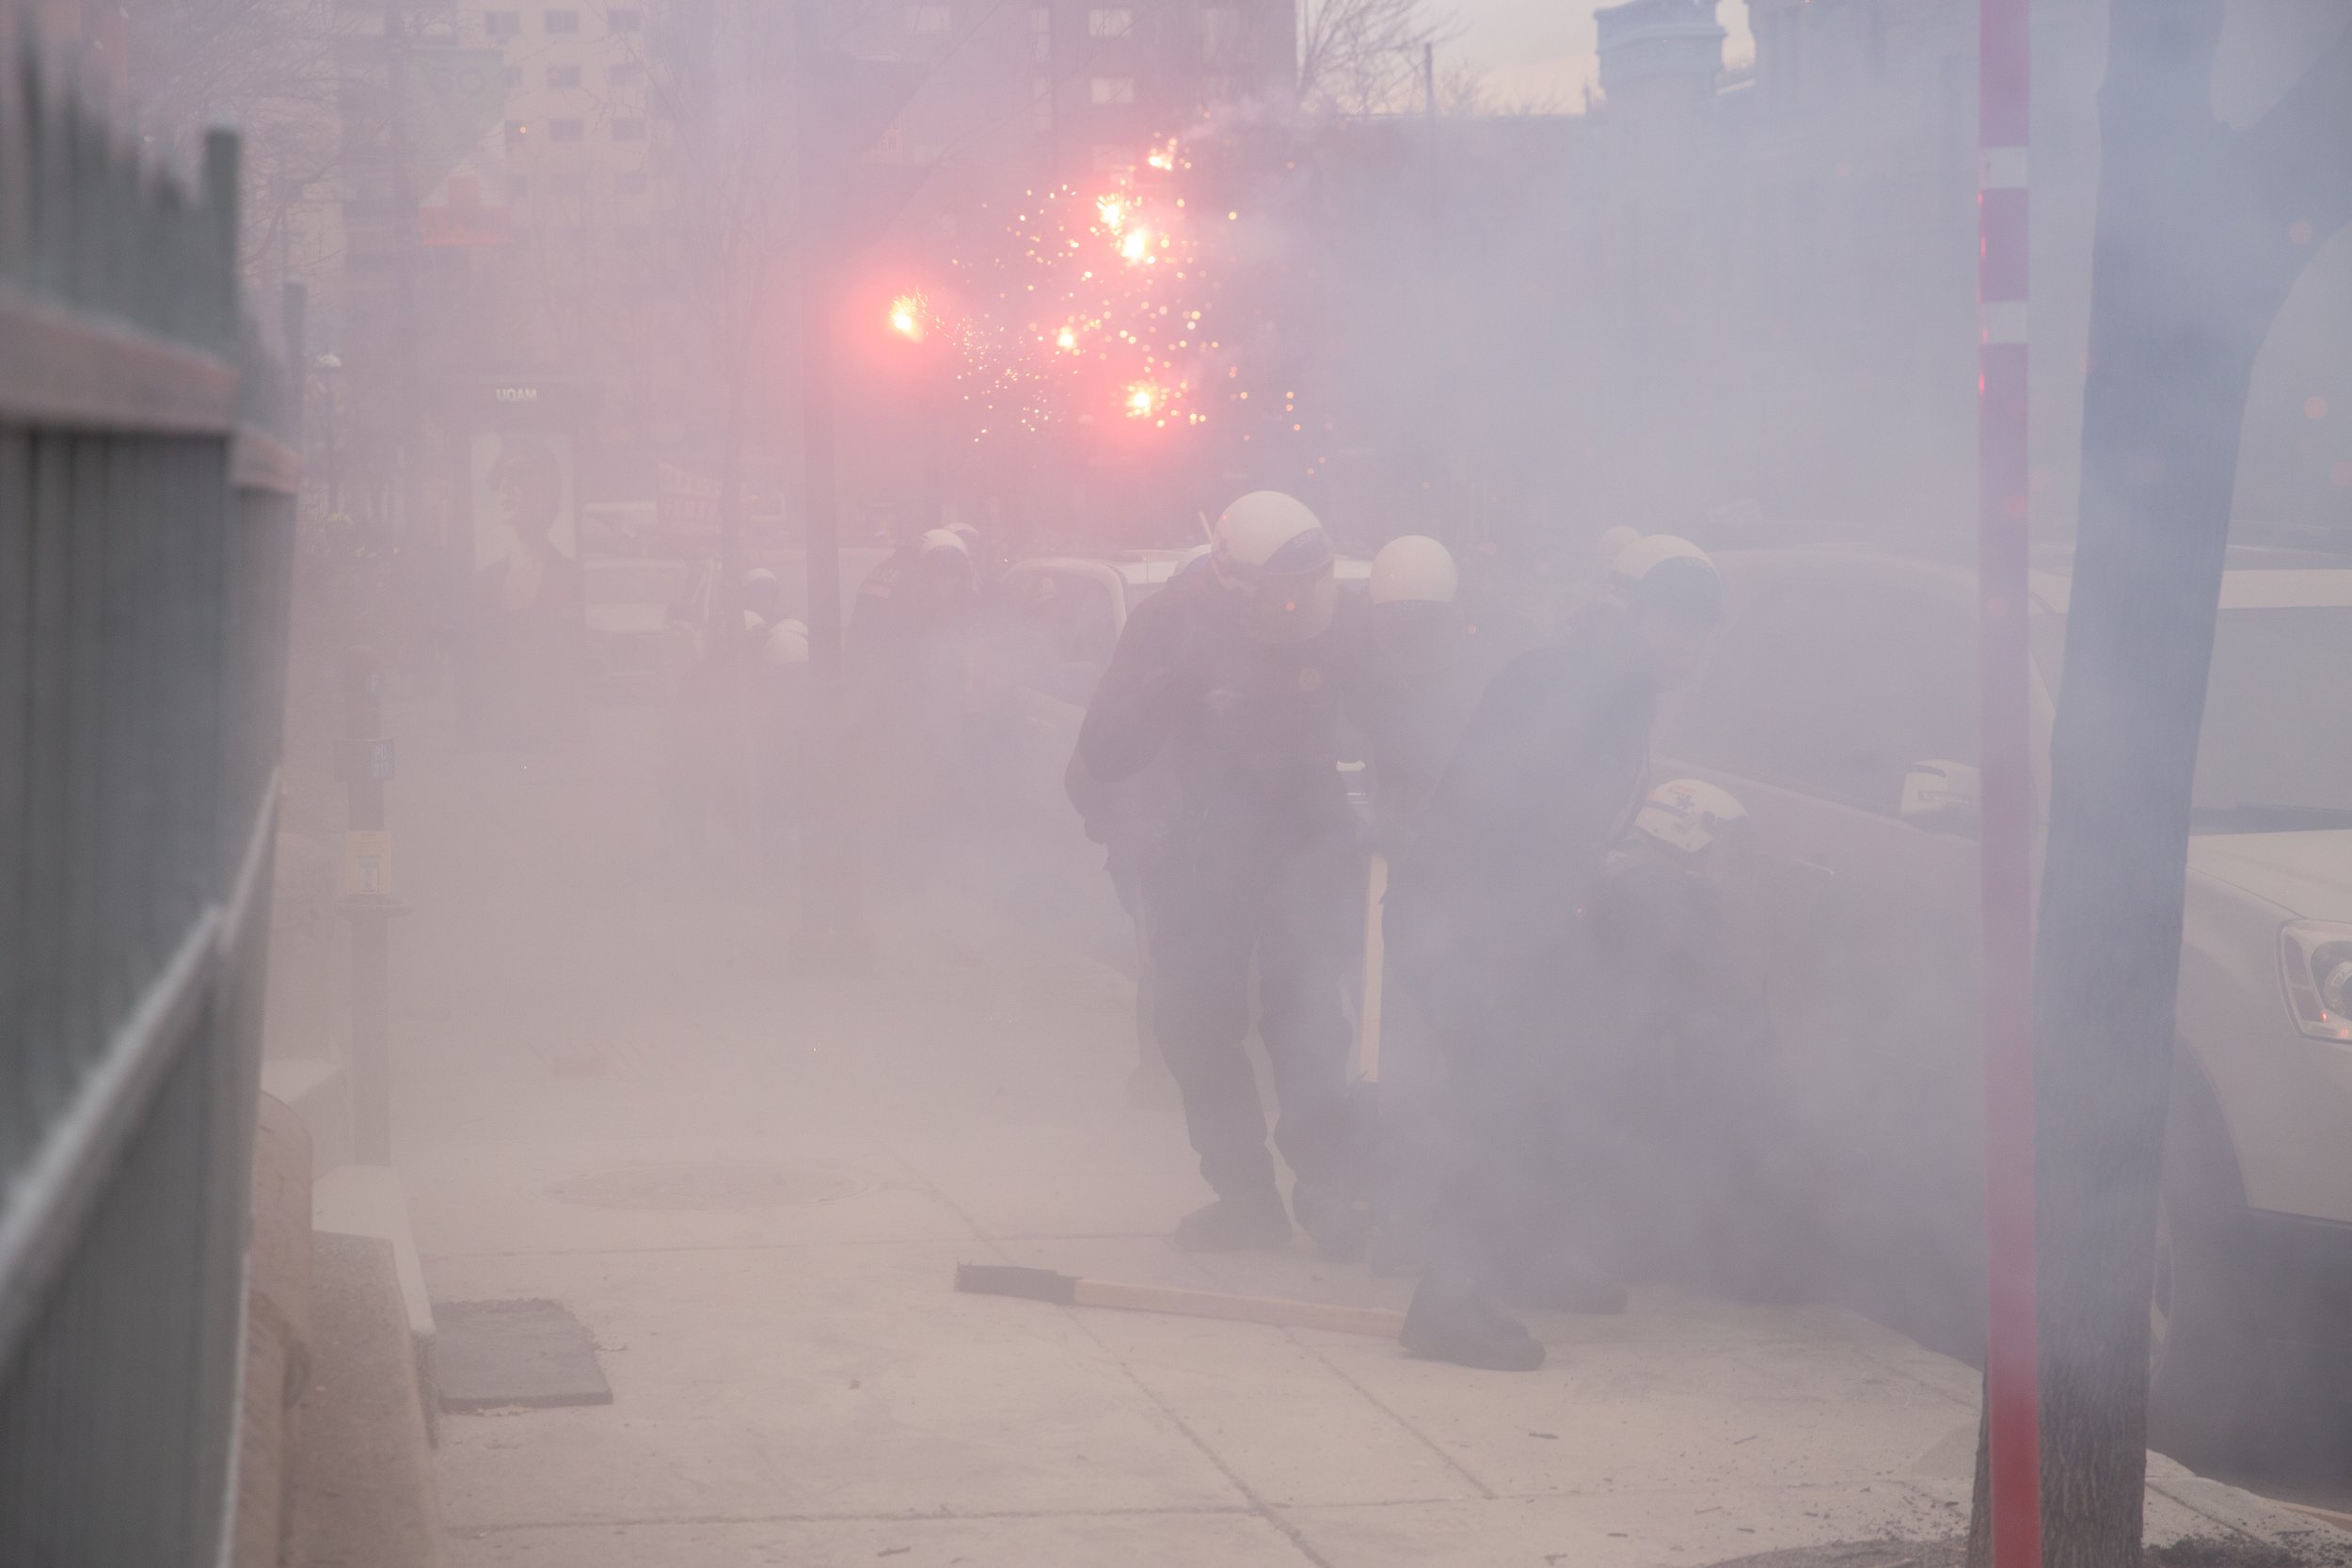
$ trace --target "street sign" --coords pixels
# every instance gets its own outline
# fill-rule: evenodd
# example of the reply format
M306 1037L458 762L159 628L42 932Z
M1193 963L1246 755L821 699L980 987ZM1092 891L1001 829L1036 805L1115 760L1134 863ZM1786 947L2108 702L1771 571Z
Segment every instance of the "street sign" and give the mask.
M344 875L344 893L350 895L381 895L389 894L389 833L383 831L353 831L346 833Z
M656 516L658 530L668 536L685 540L716 540L720 531L721 485L717 481L664 461L659 466Z

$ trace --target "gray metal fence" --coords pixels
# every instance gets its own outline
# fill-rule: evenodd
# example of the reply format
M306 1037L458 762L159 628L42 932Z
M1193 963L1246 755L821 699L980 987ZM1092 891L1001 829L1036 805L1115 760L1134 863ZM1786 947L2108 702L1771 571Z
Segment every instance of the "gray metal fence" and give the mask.
M3 42L0 49L0 1565L32 1568L215 1562L226 1534L243 1330L243 1269L294 512L291 397L241 319L235 263L236 139L210 137L195 193L144 166L129 146Z

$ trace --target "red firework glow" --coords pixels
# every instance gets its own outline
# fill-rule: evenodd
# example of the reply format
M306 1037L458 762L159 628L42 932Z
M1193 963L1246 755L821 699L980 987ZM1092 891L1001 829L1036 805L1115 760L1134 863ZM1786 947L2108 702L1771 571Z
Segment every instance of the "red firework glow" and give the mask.
M954 261L971 311L954 328L961 361L958 376L976 442L1037 434L1071 421L1110 420L1152 430L1201 424L1209 416L1189 406L1198 389L1235 374L1216 328L1213 278L1226 237L1222 223L1212 228L1215 245L1203 247L1170 176L1185 165L1170 140L1146 150L1150 168L1111 177L1107 186L1065 186L1025 193L1000 231L976 225L977 243Z

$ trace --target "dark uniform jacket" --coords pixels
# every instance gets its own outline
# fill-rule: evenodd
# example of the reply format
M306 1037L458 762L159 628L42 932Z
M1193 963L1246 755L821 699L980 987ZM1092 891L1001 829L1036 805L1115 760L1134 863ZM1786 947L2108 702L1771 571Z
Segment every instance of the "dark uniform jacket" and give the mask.
M1583 916L1599 886L1607 856L1641 800L1657 697L1656 682L1629 646L1619 611L1596 605L1581 614L1560 641L1519 656L1491 682L1469 722L1448 770L1422 813L1413 843L1393 869L1387 904L1388 940L1407 984L1439 1030L1450 1035L1525 1024L1530 1013L1557 1006L1586 957Z
M1338 763L1362 755L1355 721L1363 670L1360 620L1346 602L1324 634L1291 645L1249 640L1224 590L1203 572L1180 578L1131 613L1080 729L1077 761L1101 784L1119 784L1167 754L1181 802L1166 840L1170 861L1181 870L1246 870L1256 858L1329 842L1354 829Z

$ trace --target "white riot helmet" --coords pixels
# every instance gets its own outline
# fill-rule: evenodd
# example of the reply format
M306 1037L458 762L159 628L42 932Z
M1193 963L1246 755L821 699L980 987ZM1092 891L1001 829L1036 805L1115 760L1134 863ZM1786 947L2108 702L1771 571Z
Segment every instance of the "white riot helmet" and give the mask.
M961 544L976 575L983 570L986 558L986 552L978 531L970 523L960 520L947 524L940 531L952 536Z
M1677 535L1655 534L1640 537L1617 553L1609 569L1609 592L1619 603L1661 610L1679 619L1712 626L1723 620L1723 586L1712 561L1697 546Z
M1371 563L1368 590L1369 602L1375 610L1384 605L1440 606L1454 602L1459 583L1455 562L1444 545L1432 537L1406 534L1382 546Z
M1605 570L1613 566L1618 557L1629 546L1641 538L1639 531L1620 524L1606 530L1600 536L1596 548L1598 563Z
M1703 781L1678 778L1653 788L1635 816L1633 832L1656 845L1681 856L1701 857L1730 826L1748 816L1743 805L1726 790Z
M926 568L952 576L966 587L977 588L978 583L977 562L964 538L955 531L944 528L925 531L918 539L919 558Z
M764 616L771 616L778 606L781 586L775 573L764 567L755 567L745 573L742 581L743 601L748 608Z
M1312 512L1296 499L1279 492L1260 491L1242 496L1224 511L1211 531L1209 564L1218 582L1246 602L1251 635L1260 641L1280 642L1303 641L1318 635L1331 624L1337 605L1334 546Z
M762 660L771 667L783 669L805 664L809 657L807 627L796 620L787 619L775 623L770 629L762 647Z

